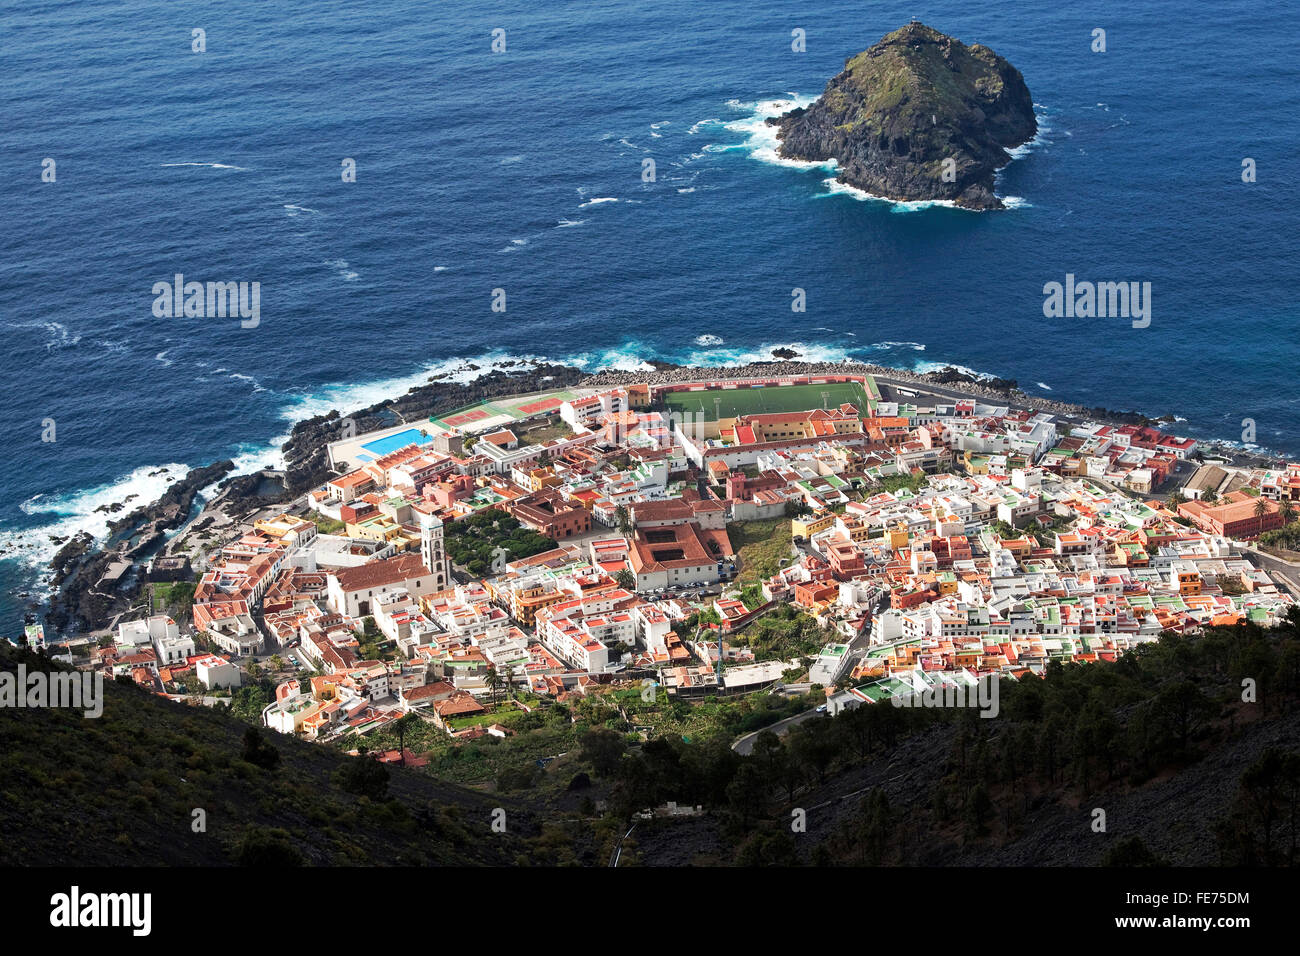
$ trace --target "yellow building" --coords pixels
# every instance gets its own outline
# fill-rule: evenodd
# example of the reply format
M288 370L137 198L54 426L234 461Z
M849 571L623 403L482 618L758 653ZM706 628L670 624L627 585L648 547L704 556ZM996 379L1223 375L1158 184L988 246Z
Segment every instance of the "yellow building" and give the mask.
M836 518L834 513L827 511L823 511L792 519L792 535L806 539L830 527Z

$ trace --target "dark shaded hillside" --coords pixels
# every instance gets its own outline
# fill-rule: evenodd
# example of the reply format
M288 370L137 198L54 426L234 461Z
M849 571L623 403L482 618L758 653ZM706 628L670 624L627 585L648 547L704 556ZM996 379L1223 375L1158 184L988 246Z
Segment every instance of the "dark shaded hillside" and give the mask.
M1047 677L1002 685L1000 716L985 720L969 709L910 709L872 704L832 719L806 721L783 739L764 733L748 759L716 751L704 765L690 747L658 740L621 765L612 796L622 809L670 800L704 803L712 811L706 819L642 826L633 838L628 860L646 865L687 863L900 865L1296 865L1300 857L1300 613L1293 610L1291 621L1269 632L1250 625L1208 629L1203 635L1165 637L1113 663L1049 665ZM805 832L791 830L792 811L806 813ZM1254 681L1256 699L1242 701L1245 680ZM1094 829L1095 810L1105 811L1105 830Z
M408 770L383 768L325 747L261 730L259 747L244 740L250 726L221 711L172 703L128 685L106 681L103 716L87 720L80 711L0 707L0 865L81 865L376 864L499 865L514 863L526 836L536 829L516 801L481 794ZM30 671L50 667L32 654L6 647L0 651L0 668L13 672L21 659ZM492 833L491 818L493 807L506 809L507 833ZM192 810L206 810L207 832L192 832Z

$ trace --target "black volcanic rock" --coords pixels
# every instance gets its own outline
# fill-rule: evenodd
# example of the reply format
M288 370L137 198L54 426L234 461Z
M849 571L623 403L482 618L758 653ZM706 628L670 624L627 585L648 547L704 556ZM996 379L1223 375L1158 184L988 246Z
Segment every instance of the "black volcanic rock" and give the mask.
M817 102L767 121L778 127L779 153L785 158L809 161L838 161L840 182L886 198L901 200L949 200L973 210L1003 208L994 191L994 172L1009 161L1007 150L1031 140L1038 131L1031 95L1018 69L983 45L968 46L916 21L884 37L879 43L847 61L845 70L831 80ZM945 162L950 175L945 182Z

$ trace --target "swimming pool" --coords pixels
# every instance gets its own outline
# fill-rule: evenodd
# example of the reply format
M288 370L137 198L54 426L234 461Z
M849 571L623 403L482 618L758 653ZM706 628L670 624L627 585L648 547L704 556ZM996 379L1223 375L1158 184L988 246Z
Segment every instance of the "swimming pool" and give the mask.
M412 428L365 444L361 447L376 458L389 454L407 445L414 444L422 447L432 442L434 438L424 434L418 429Z

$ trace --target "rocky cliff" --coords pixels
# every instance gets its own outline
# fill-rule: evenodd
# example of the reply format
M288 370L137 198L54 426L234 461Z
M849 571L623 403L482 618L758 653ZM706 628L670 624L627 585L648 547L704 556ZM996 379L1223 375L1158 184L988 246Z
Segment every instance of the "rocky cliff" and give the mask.
M767 121L778 127L779 153L786 158L810 161L838 161L840 182L886 198L902 200L949 200L971 209L1002 209L1003 203L994 194L994 172L1009 161L1007 150L1031 140L1038 131L1031 95L1018 69L983 45L968 46L916 21L884 37L879 43L847 61L845 70L831 80L817 102Z

